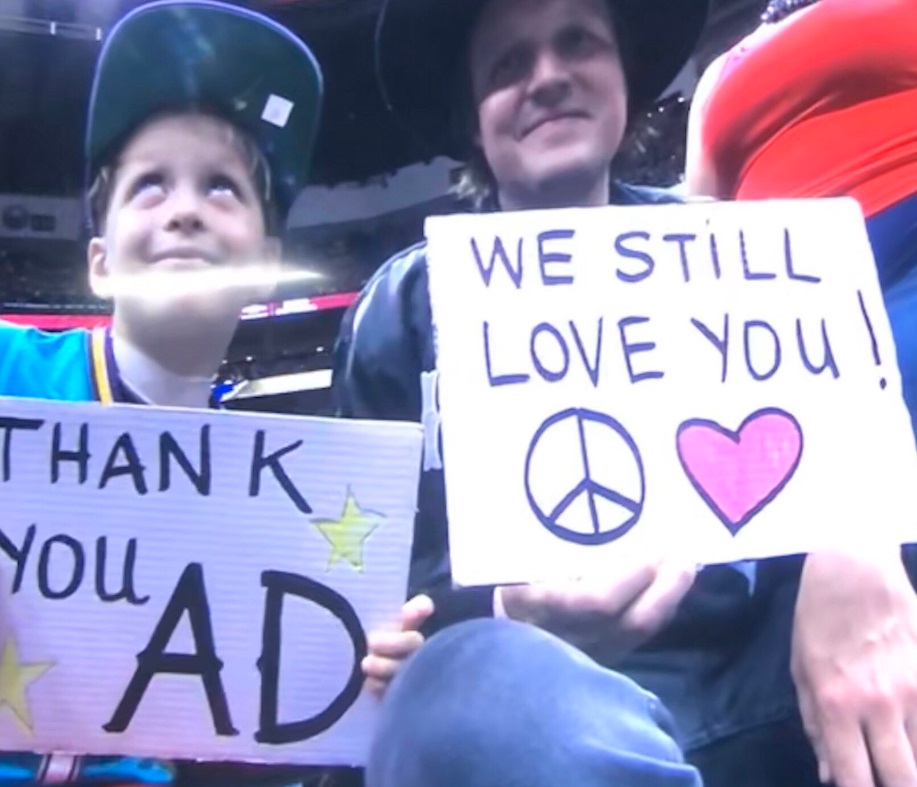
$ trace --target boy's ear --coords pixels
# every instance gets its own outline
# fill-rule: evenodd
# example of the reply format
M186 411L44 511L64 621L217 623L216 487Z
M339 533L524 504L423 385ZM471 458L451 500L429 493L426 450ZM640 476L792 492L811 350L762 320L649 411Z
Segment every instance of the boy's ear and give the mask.
M88 276L91 289L94 294L100 298L107 299L111 297L110 278L110 273L108 262L107 245L104 238L96 236L90 240L87 249Z

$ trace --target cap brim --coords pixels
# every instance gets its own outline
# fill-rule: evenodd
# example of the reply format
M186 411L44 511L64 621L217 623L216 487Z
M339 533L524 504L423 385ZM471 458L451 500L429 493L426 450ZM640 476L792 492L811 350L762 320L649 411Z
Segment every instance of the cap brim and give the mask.
M217 112L252 136L269 162L278 208L285 213L307 181L310 162L320 121L323 86L321 70L310 49L290 31L259 13L209 0L167 0L140 7L123 18L110 32L97 63L90 101L86 141L87 177L91 177L137 127L157 112L193 106Z
M389 108L427 148L430 155L446 155L461 161L469 154L469 144L458 138L463 129L456 129L453 107L456 100L455 90L463 89L459 69L473 21L486 0L386 0L379 17L376 34L377 81L385 102ZM707 20L709 0L608 0L625 29L620 32L628 37L627 47L632 54L628 76L629 103L637 106L654 101L676 77L693 52Z

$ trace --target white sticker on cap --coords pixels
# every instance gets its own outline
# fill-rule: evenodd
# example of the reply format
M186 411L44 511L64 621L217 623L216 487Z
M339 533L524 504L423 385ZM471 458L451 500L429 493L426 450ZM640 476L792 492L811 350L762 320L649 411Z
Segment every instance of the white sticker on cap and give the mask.
M288 121L294 105L292 101L272 93L268 98L261 116L263 120L281 128L285 127Z

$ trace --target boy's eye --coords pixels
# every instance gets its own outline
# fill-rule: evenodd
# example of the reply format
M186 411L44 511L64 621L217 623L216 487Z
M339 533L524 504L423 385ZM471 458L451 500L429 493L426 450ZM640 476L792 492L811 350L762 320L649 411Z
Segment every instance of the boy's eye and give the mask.
M229 193L236 197L240 197L242 192L237 182L230 176L222 174L212 176L209 183L209 190L218 193Z
M164 183L164 177L159 173L151 172L140 176L135 180L130 190L130 194L131 198L156 194L162 190Z

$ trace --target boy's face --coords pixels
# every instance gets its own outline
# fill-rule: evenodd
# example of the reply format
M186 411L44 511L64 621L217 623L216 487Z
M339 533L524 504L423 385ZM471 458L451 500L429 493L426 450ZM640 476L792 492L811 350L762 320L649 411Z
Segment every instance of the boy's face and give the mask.
M261 203L240 138L226 122L205 115L179 114L157 118L141 128L126 145L117 164L102 237L92 239L89 249L90 280L97 293L111 296L125 319L136 313L148 328L151 322L205 324L211 319L235 320L244 306L269 296L278 256L276 240L267 238Z

